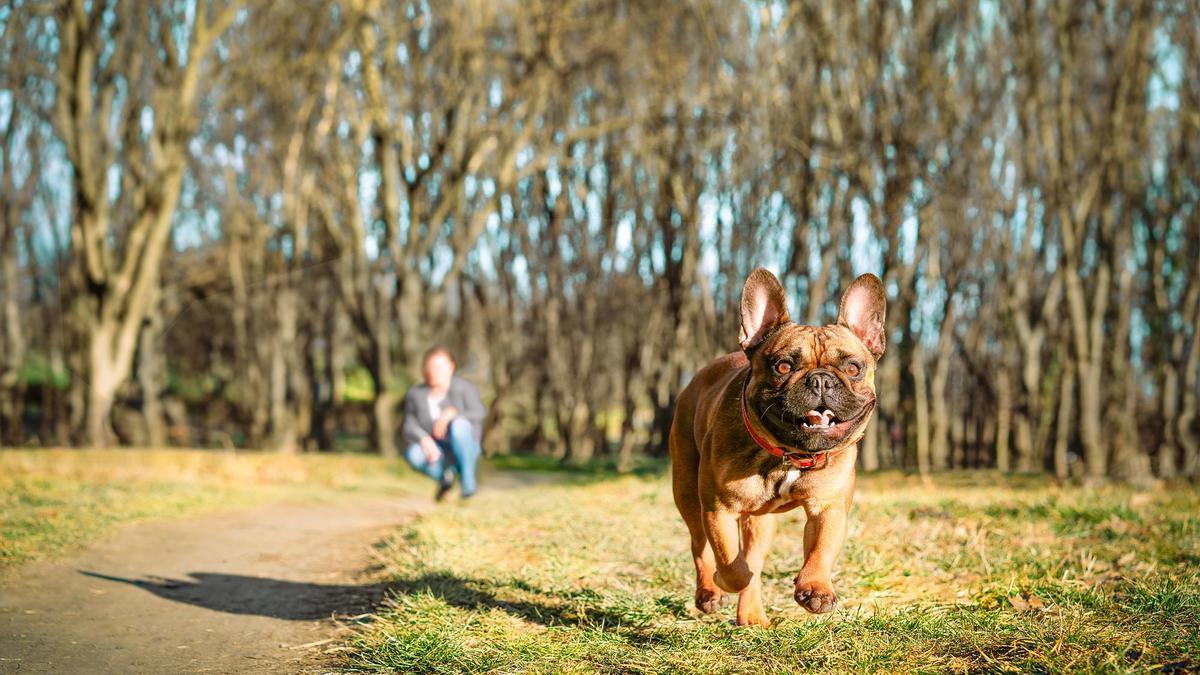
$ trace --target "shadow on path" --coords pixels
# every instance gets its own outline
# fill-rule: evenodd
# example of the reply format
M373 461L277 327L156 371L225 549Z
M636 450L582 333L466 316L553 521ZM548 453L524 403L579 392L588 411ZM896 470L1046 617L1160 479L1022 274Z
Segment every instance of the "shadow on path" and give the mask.
M546 626L581 625L610 628L643 628L635 618L599 606L600 595L586 589L557 597L555 602L502 598L490 589L497 582L464 578L442 572L435 572L388 582L358 585L348 584L320 584L220 573L193 572L185 579L154 577L134 579L80 570L81 575L135 586L165 599L232 614L265 616L285 620L315 620L337 615L356 615L376 610L387 595L430 594L453 606L466 609L499 609L519 618ZM517 593L545 597L549 593L518 580L503 583Z
M190 572L187 580L152 576L144 579L134 579L80 570L83 575L99 579L136 586L165 599L232 614L255 615L287 620L304 621L328 618L333 615L359 614L369 611L382 601L389 585L381 583L361 585L347 584L319 584L222 573Z

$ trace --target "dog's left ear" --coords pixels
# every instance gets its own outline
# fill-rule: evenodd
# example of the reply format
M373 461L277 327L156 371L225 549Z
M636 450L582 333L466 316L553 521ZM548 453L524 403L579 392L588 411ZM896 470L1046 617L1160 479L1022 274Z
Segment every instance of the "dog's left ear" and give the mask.
M767 334L778 326L791 320L786 305L786 294L778 279L769 271L763 268L753 270L743 287L740 311L741 323L739 341L743 350L748 350L760 343Z
M881 280L873 274L867 273L858 277L845 292L841 300L839 315L837 323L846 327L858 337L877 360L882 356L885 346L886 295Z

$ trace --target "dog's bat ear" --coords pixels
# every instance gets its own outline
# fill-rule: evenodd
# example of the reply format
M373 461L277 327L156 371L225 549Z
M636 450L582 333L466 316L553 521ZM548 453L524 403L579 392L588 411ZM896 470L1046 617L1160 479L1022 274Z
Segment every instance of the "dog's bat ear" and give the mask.
M882 357L885 347L886 294L881 280L873 274L867 273L858 277L845 292L841 300L839 315L837 323L851 330L863 343L876 359Z
M748 350L759 344L772 329L790 320L786 304L786 294L778 279L769 271L763 268L758 268L751 273L743 287L740 310L741 323L739 341L743 350Z

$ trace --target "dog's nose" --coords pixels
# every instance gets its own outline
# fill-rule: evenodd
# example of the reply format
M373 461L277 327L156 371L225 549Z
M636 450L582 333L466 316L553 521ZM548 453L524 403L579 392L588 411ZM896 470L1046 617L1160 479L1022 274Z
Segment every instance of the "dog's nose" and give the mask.
M815 371L808 374L805 381L807 385L811 390L820 395L836 386L837 380L833 374L827 371Z

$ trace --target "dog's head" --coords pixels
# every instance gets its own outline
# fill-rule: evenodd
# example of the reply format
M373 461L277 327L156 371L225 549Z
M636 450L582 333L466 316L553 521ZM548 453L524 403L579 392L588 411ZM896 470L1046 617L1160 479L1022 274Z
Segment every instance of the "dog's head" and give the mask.
M740 343L750 362L751 372L747 388L748 406L766 429L781 443L804 451L819 452L833 448L864 429L875 406L874 375L877 361L884 351L886 298L881 280L871 273L858 277L843 294L837 323L824 326L802 326L790 321L784 290L774 275L760 267L748 277L742 292Z

